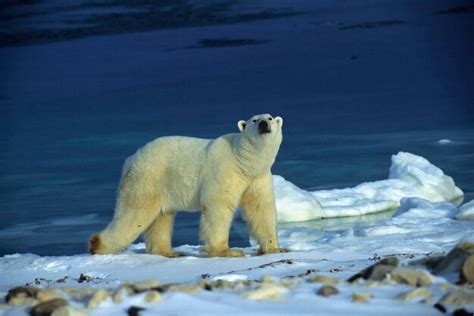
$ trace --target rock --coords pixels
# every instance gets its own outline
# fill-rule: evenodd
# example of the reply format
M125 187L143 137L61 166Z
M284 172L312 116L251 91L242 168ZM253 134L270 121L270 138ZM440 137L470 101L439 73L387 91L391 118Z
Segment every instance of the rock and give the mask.
M28 306L34 305L37 303L36 299L37 293L38 295L39 290L38 288L30 287L16 287L14 288L9 290L7 296L6 294L5 301L10 305L30 305Z
M474 284L474 255L471 254L465 261L461 269L459 281L461 284L468 283Z
M41 316L52 315L54 311L62 307L67 306L68 306L68 302L65 299L61 298L58 298L40 303L33 307L30 313L31 316Z
M166 289L164 290L170 291L186 293L190 294L194 294L201 290L201 288L199 285L191 284L172 284L163 288Z
M326 297L334 295L339 293L339 292L336 287L335 287L331 285L322 285L316 293L318 295Z
M473 312L470 312L463 308L459 309L458 309L454 311L452 315L455 316L473 316L474 314Z
M442 304L463 305L474 305L474 290L468 289L469 288L457 287L459 288L452 289L444 296L441 299L438 303Z
M57 298L66 298L63 296L65 296L64 292L61 291L57 289L51 288L47 288L49 289L44 289L39 291L37 294L37 300L40 302L42 302L50 300Z
M352 298L352 302L365 303L369 301L373 296L371 294L367 293L353 293Z
M264 283L258 288L254 290L244 293L242 296L247 299L252 300L279 300L282 298L282 294L285 292L285 288L279 285L274 284L270 283Z
M432 294L427 288L421 287L398 295L396 298L400 300L407 301L411 301L417 298L421 298L426 299L431 298Z
M432 278L429 274L422 270L418 269L414 269L402 268L398 267L393 270L390 274L391 279L397 283L401 284L405 284L413 286L428 286L432 284Z
M276 276L268 275L264 275L261 279L262 283L274 283L276 284L280 282L280 278Z
M114 292L112 296L114 303L118 303L122 302L122 301L125 296L129 296L135 294L135 291L132 285L128 284L124 284L120 286L114 291Z
M294 287L300 283L300 278L290 277L286 277L282 279L280 284L288 288Z
M454 248L449 252L447 256L442 259L433 270L433 273L437 275L448 273L456 272L460 272L464 263L468 257L474 253L474 243L465 242L461 242Z
M141 307L135 306L131 306L127 311L128 316L138 316L140 311L142 311L146 309Z
M442 313L446 313L447 311L447 309L442 305L443 304L437 303L433 305L434 308L438 310Z
M158 280L146 280L148 281L143 281L135 283L133 285L135 292L143 292L160 286L160 281Z
M87 303L87 305L86 303L87 308L94 308L96 307L105 300L109 298L110 296L109 292L107 290L103 289L100 289L95 292Z
M85 310L83 309L74 308L70 306L63 306L56 309L52 312L51 316L86 316L90 314Z
M339 282L339 280L338 279L322 275L317 275L307 279L307 282L314 283L318 283L333 284L338 284Z
M389 257L384 259L383 259L376 263L377 264L372 265L356 274L350 277L347 281L349 282L353 282L361 278L366 280L370 279L379 281L384 279L386 275L398 266L399 260L395 257Z
M151 291L147 291L145 296L144 299L147 303L152 303L160 301L162 299L161 295L158 291L150 290Z

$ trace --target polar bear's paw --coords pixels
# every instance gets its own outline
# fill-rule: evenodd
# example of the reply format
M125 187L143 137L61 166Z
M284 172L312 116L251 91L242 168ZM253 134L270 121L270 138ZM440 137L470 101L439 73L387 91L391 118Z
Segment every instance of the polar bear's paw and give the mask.
M244 251L237 249L233 249L229 248L224 250L218 251L211 251L208 253L209 257L241 257L245 256L245 255Z
M258 253L260 255L276 253L286 253L290 251L286 248L275 248L264 250L261 248L259 248Z
M184 255L183 253L179 252L177 252L172 250L170 251L162 252L158 252L157 254L165 257L172 258L183 257Z

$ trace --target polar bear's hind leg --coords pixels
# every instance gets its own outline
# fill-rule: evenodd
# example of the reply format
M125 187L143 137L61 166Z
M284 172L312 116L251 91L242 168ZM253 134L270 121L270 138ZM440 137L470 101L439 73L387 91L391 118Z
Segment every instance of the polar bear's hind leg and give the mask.
M152 184L152 180L142 176L134 175L129 169L122 177L118 192L119 191L113 220L103 231L91 237L89 244L89 252L93 254L105 254L114 253L125 248L137 238L141 233L147 229L157 216L160 209L158 192Z
M172 250L172 241L173 227L175 215L175 212L160 212L155 219L145 232L146 252L150 254L156 254L168 257L176 257L181 256L181 254Z

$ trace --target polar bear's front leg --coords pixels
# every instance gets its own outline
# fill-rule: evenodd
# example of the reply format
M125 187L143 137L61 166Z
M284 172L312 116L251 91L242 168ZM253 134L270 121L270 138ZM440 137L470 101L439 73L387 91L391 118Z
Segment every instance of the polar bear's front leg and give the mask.
M233 217L233 209L217 203L212 203L202 209L200 228L200 238L204 241L205 245L204 249L208 253L209 257L237 257L244 256L244 251L229 248L228 242L230 229Z
M272 175L269 171L268 173L255 179L249 186L242 198L241 205L243 208L243 214L249 228L249 232L252 237L255 238L260 245L259 253L263 254L264 253L287 252L289 250L279 247L277 235L277 222L275 201L273 189Z

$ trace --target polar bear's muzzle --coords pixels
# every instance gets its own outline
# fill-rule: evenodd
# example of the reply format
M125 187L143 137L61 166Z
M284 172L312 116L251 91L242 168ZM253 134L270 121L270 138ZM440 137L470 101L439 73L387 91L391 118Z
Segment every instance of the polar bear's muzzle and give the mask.
M270 127L266 121L260 121L259 126L258 124L260 134L264 134L272 132L271 131Z

